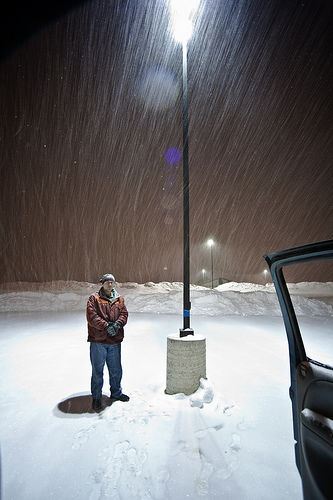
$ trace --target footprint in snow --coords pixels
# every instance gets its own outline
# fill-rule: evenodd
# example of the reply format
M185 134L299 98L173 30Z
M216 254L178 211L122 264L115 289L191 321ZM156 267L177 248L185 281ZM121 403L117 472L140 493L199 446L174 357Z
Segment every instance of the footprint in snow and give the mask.
M208 432L212 432L211 433L219 431L219 430L223 429L224 425L224 424L221 423L204 429L199 430L195 432L195 436L199 439L203 439L206 436Z
M223 409L223 413L228 416L232 415L234 412L236 408L235 409L235 405L231 404L233 405L225 406Z
M113 455L110 455L106 461L106 469L102 471L99 469L92 474L93 481L93 486L89 500L98 500L103 487L103 493L106 498L111 498L118 497L118 484L120 480L122 485L126 483L130 484L131 495L142 495L142 491L136 490L137 484L135 478L141 475L144 464L147 458L145 450L138 451L133 447L131 447L129 441L125 440L116 444ZM143 492L145 496L147 492Z
M91 425L90 427L86 429L82 429L74 435L74 442L71 449L75 450L80 449L81 445L87 442L90 436L94 431L95 429L95 425Z
M230 445L231 450L238 452L241 448L240 437L238 434L234 433L232 435L232 442Z
M103 483L106 498L112 498L118 496L117 485L123 470L124 470L124 465L126 461L126 457L129 446L129 442L127 441L120 442L116 444L113 456L109 456L109 457L106 463L106 468L104 472L104 476Z
M182 452L186 452L188 448L187 443L186 441L182 440L178 440L175 444L175 446L170 450L170 454L171 456L175 456Z
M153 479L154 479L154 497L158 500L163 500L165 497L165 491L166 485L170 478L171 477L169 471L166 469L161 469L156 475Z
M209 492L209 478L215 470L214 466L209 462L203 458L201 454L201 460L203 460L203 466L199 477L196 482L196 490L198 495L201 496L206 496Z
M140 475L142 471L143 465L147 458L146 454L144 450L142 450L138 453L136 449L132 447L127 451L126 462L126 469L132 474L136 476Z
M251 417L244 417L241 422L238 423L237 427L238 429L243 431L244 430L251 429L255 427L255 422L253 418Z
M91 491L89 496L89 500L99 500L101 496L102 485L103 481L103 470L101 469L97 469L91 473L89 480L88 479L87 484L92 484L92 491Z
M217 471L217 477L223 480L225 480L229 478L235 470L236 471L239 467L239 462L233 457L229 457L228 460L227 460L220 465Z

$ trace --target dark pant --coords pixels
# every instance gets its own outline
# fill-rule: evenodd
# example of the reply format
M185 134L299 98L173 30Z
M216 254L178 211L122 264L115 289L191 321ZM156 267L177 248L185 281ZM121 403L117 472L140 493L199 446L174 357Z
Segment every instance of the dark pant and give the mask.
M122 376L121 355L121 343L110 345L92 342L90 344L90 357L92 368L91 387L91 391L93 399L101 399L102 395L104 365L106 364L108 368L110 388L111 396L117 398L122 394L121 383Z

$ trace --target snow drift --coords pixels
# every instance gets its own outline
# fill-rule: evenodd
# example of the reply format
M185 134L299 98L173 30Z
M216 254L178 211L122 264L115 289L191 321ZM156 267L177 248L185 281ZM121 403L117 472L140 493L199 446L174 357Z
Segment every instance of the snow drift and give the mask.
M211 315L246 316L251 315L280 316L281 312L273 284L264 285L231 282L212 289L199 286L191 285L191 291L192 315ZM70 281L56 281L47 283L11 283L2 285L0 300L0 312L46 311L51 310L57 311L84 310L89 296L99 288L98 284ZM158 314L181 314L183 305L183 284L179 282L173 283L166 282L158 283L149 282L144 284L132 283L117 284L116 288L118 292L124 296L129 312L135 313L140 312ZM332 295L332 282L327 283L298 283L289 285L293 298L294 306L297 314L305 316L313 315L326 316L333 316Z

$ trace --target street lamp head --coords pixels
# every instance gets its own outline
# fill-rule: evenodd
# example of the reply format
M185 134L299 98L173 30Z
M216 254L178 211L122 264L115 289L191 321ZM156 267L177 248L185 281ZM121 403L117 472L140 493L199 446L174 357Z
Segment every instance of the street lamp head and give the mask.
M210 238L207 242L208 246L210 246L211 247L214 243L215 242L211 239Z
M174 37L177 42L185 43L191 38L193 30L193 21L196 13L200 4L200 0L169 0L169 7L171 15L172 29Z

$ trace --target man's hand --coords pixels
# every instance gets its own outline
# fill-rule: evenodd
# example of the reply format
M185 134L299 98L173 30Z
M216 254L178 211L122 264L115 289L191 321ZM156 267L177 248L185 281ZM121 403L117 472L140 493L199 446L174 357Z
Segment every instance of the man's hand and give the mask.
M107 326L105 329L110 336L112 337L116 336L118 332L122 325L119 321L115 321L117 322L109 322Z
M117 334L119 330L122 326L122 323L120 321L116 321L113 325L113 326L115 330Z
M107 326L105 328L106 332L107 330L108 335L112 336L110 337L116 336L117 332L118 331L114 328L114 324L113 322L109 322Z

